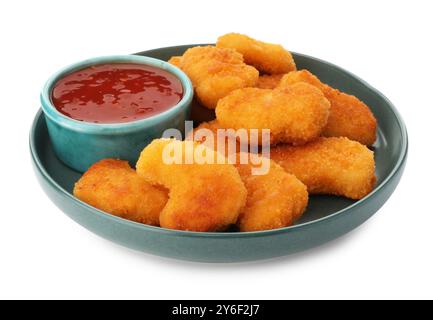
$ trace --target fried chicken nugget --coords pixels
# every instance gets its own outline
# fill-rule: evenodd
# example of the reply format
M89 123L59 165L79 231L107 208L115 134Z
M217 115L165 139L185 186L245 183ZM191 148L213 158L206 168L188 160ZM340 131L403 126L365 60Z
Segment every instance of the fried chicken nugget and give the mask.
M195 133L196 132L200 129L206 129L210 130L216 137L218 129L224 129L224 127L217 121L219 120L214 119L214 120L206 122L202 122L199 126L194 129Z
M256 86L257 88L266 89L273 89L277 87L279 85L280 81L284 75L285 74L276 74L272 75L260 75Z
M149 184L130 167L127 161L111 159L105 159L99 161L91 166L76 183L73 192L76 197L92 206L117 216L134 221L151 225L158 226L160 214L167 202L168 196L165 190L155 187Z
M219 101L216 110L216 116L219 123L226 128L243 129L270 129L270 143L275 144L281 142L296 144L303 144L319 136L327 122L330 105L320 90L308 84L303 83L299 83L281 90L276 90L253 88L245 88L234 91L224 98Z
M237 140L235 135L232 135L227 132L225 132L221 139L218 136L218 129L225 129L216 119L208 122L202 122L198 127L194 129L192 133L195 136L189 136L188 139L193 140L200 143L206 143L206 146L214 150L219 152L226 157L228 157L242 151L248 151L248 144L243 145ZM209 130L213 137L212 141L207 141L207 136L203 136L201 133L201 129ZM219 143L218 139L222 140ZM222 142L225 145L221 145Z
M354 96L339 91L323 83L315 76L307 70L301 70L286 74L281 80L279 86L281 88L292 85L295 83L303 82L308 83L316 87L322 91L331 104L330 113L328 123L324 129L323 136L332 137L338 137L342 136L359 142L366 145L372 145L376 139L376 132L377 122L373 114L367 105Z
M306 209L308 201L308 194L306 186L293 175L288 173L274 161L267 159L270 163L269 172L264 175L252 175L253 164L235 164L238 170L248 192L246 205L239 215L238 224L240 231L256 231L273 229L285 227L292 225L294 221L300 218Z
M207 46L203 47L199 46L188 49L182 57L172 57L169 62L173 63L185 72L191 80L194 86L198 100L201 104L210 109L215 109L218 100L236 89L253 86L258 82L259 72L254 68L244 63L242 55L232 49L217 48L213 46Z
M173 56L168 60L168 64L169 63L179 68L180 68L181 62L182 57L180 56Z
M169 199L160 216L160 225L164 228L195 231L223 231L230 225L236 223L240 211L245 205L247 192L235 167L230 164L199 164L196 158L191 164L186 163L188 153L207 153L216 159L222 156L213 150L192 141L180 141L172 139L156 139L143 150L136 166L137 172L152 184L161 185L169 189ZM182 163L167 163L169 157L180 151Z
M231 48L242 54L246 63L253 66L262 72L269 74L278 74L285 73L296 70L296 66L293 58L290 52L286 50L280 45L268 43L256 40L248 36L236 33L229 33L218 38L216 46L220 48Z
M366 146L343 137L332 137L328 138L322 137L314 141L302 146L295 147L287 145L281 145L271 149L271 158L282 166L285 170L294 175L307 186L309 192L313 194L329 194L347 197L353 199L361 199L372 191L376 181L374 155Z

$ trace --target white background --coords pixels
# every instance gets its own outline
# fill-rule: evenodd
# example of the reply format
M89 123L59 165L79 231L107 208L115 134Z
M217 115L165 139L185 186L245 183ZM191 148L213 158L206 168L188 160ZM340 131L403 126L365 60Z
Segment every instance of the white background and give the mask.
M185 298L243 299L360 298L433 298L433 254L432 165L433 91L432 8L431 1L353 1L184 1L39 1L0 1L0 24L1 160L0 203L0 298ZM410 143L408 164L401 183L391 198L372 219L348 235L316 249L281 259L247 264L197 264L161 258L129 250L97 237L69 219L54 206L40 188L32 171L28 147L28 132L33 118L39 107L38 94L43 83L56 70L75 61L99 55L130 53L163 46L216 41L217 36L232 31L241 32L266 41L280 43L291 50L315 56L335 63L355 73L385 94L398 108L407 124Z

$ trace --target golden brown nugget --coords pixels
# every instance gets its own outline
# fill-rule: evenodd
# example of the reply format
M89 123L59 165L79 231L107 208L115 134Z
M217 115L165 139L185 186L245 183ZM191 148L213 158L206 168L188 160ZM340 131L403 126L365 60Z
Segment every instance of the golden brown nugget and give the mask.
M288 173L281 167L270 159L270 165L269 172L264 175L252 175L253 164L235 164L238 170L248 192L246 205L239 216L238 224L240 231L256 231L273 229L285 227L292 225L294 221L300 218L306 209L308 201L308 194L306 186L293 175Z
M376 132L377 122L373 114L367 105L354 96L342 92L327 85L322 83L318 78L306 70L299 70L301 71L291 72L285 75L281 80L279 87L291 86L295 83L304 82L308 83L320 89L331 103L331 107L328 122L323 132L323 136L332 137L336 137L343 136L366 145L372 145L376 139Z
M92 206L117 216L134 221L151 225L158 226L160 213L168 200L168 196L166 191L155 187L149 184L130 167L127 161L111 159L104 159L92 165L83 175L75 185L73 192L76 197Z
M277 87L279 85L280 81L284 75L285 74L276 74L272 75L260 75L256 86L257 88L266 89L273 89Z
M169 60L181 69L188 75L192 82L198 99L201 104L210 109L214 109L219 99L227 95L233 90L246 87L255 86L258 80L259 72L254 68L244 63L242 55L232 49L217 48L213 46L208 46L200 47L189 48L182 57L175 57Z
M223 231L230 225L236 223L240 211L245 204L247 192L235 167L230 164L199 164L197 160L187 165L185 155L190 152L207 153L216 159L221 156L213 150L191 141L180 141L172 139L156 139L143 150L136 166L138 174L144 177L151 184L163 186L169 190L169 199L160 216L160 224L163 228L196 231ZM167 157L171 156L180 150L182 154L180 163L165 164L163 158L168 161Z
M207 122L202 122L199 126L194 129L194 131L196 131L200 129L207 129L211 131L214 135L218 135L217 134L218 129L224 129L224 127L215 119Z
M183 57L179 56L174 56L172 57L167 61L171 64L179 68L180 68L181 62L181 58Z
M282 166L285 170L294 175L307 186L309 192L313 194L329 194L347 197L353 199L361 199L372 191L376 181L374 155L366 146L343 137L332 137L328 138L322 137L305 145L296 147L285 145L280 145L271 149L271 158Z
M218 135L218 130L221 129L226 130L216 119L211 121L202 123L196 128L193 131L194 136L189 136L188 139L193 140L200 143L206 143L206 146L214 150L219 152L226 157L228 157L241 151L248 152L248 143L242 144L237 140L236 135L229 132L224 132L220 133L220 138ZM211 133L213 137L211 141L207 141L207 135L205 135L201 129L206 129L210 131L205 134Z
M243 129L270 129L270 144L281 143L302 144L314 139L320 135L327 122L330 107L329 103L320 90L308 84L303 83L299 83L281 90L276 90L253 88L245 88L234 91L224 98L219 101L216 110L216 116L219 123L226 128Z
M229 33L218 38L217 47L224 48L231 48L242 54L246 63L253 66L262 72L269 74L278 74L285 73L296 70L296 65L290 52L285 49L280 45L267 43L265 42L259 41L245 35L234 33Z

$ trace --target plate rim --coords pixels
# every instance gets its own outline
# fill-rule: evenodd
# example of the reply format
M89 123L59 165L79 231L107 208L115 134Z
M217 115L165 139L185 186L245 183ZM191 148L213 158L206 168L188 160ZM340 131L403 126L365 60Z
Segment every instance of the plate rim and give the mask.
M84 202L78 199L58 184L48 173L42 163L36 151L36 128L38 123L45 115L40 107L33 120L29 135L29 147L33 163L43 178L58 192L85 209L103 218L132 227L141 229L144 231L155 232L172 236L207 238L246 238L265 237L283 233L288 233L300 229L310 227L316 224L326 222L336 218L357 206L361 206L387 185L390 181L400 170L405 163L408 152L408 135L406 127L402 118L397 109L389 99L378 90L359 77L343 68L324 60L311 56L291 51L293 55L313 60L326 64L331 67L352 77L385 101L392 112L396 120L400 130L402 146L399 153L399 156L391 171L380 184L375 187L368 195L344 208L324 217L291 226L275 229L258 231L240 232L203 232L178 230L152 226L121 218L91 206ZM141 55L147 52L156 50L174 48L189 46L206 45L207 44L192 44L190 45L183 45L162 47L136 53Z

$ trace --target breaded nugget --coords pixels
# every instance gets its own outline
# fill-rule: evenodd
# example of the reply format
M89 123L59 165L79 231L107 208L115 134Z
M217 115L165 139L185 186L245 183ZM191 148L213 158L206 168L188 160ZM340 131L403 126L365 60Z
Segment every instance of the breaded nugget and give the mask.
M308 194L306 186L293 175L288 173L281 167L273 161L268 159L270 162L269 172L264 175L252 175L253 164L235 164L238 170L248 192L246 205L239 216L238 223L240 231L256 231L273 229L285 227L292 225L294 221L300 218L305 211L308 201Z
M179 56L173 56L167 61L171 64L179 68L180 68L181 62L181 58L183 57Z
M196 131L200 129L207 129L213 132L214 135L218 135L217 134L218 129L224 129L224 127L217 121L219 120L214 119L214 120L206 122L203 122L193 130Z
M376 132L377 122L373 114L367 105L354 96L346 94L323 83L315 76L305 69L300 71L291 72L283 77L279 85L280 88L292 85L295 83L304 82L308 83L320 89L331 103L331 107L328 122L324 130L323 135L329 137L336 137L343 136L366 145L372 145L376 139Z
M280 45L268 43L256 40L245 35L234 33L229 33L218 38L217 47L222 48L232 48L242 54L246 63L253 66L262 72L269 74L278 74L285 73L296 70L296 65L290 52L286 50Z
M236 223L240 211L245 204L247 192L235 167L230 164L199 164L196 158L191 164L185 163L189 154L206 152L214 159L222 156L213 150L192 141L180 141L172 139L156 139L143 150L136 166L138 174L142 175L149 183L163 186L169 190L169 199L160 216L160 225L165 228L195 231L220 231L225 229L230 225ZM174 157L177 152L181 152L181 163L170 163L168 157Z
M322 137L314 141L302 146L295 147L287 145L280 145L271 149L271 158L278 163L287 171L293 174L307 186L309 192L313 194L329 194L343 196L353 199L361 199L372 191L376 181L375 170L374 154L365 146L356 141L352 141L344 137L332 137L328 138Z
M216 116L219 123L226 128L242 129L270 129L270 143L275 144L281 142L296 144L303 144L319 136L327 122L329 111L329 103L320 90L310 85L303 83L299 83L281 90L276 90L253 88L245 88L234 91L224 98L219 101L216 110Z
M73 192L76 197L92 206L117 216L134 221L151 225L158 226L160 213L163 209L168 199L167 191L153 186L148 183L132 169L126 161L111 159L104 159L92 165L83 175L75 185Z
M248 144L242 145L240 143L237 139L235 134L231 134L231 131L226 131L220 132L220 136L218 136L218 130L221 129L226 130L216 119L211 121L201 123L198 127L194 129L192 133L195 136L189 136L188 139L193 140L200 143L205 143L207 147L219 152L226 157L228 157L242 151L248 151ZM211 141L207 141L207 135L203 135L204 133L201 129L206 129L210 131L205 133L211 133L213 136Z
M280 81L284 75L285 74L276 74L272 75L260 75L256 86L257 88L266 89L273 89L277 87L279 85Z
M256 85L260 73L253 67L246 65L243 61L243 56L232 49L217 48L213 46L199 47L201 46L188 49L181 58L172 58L170 61L175 64L185 72L191 80L194 86L198 100L201 104L210 109L214 109L219 99L225 96L233 90Z

